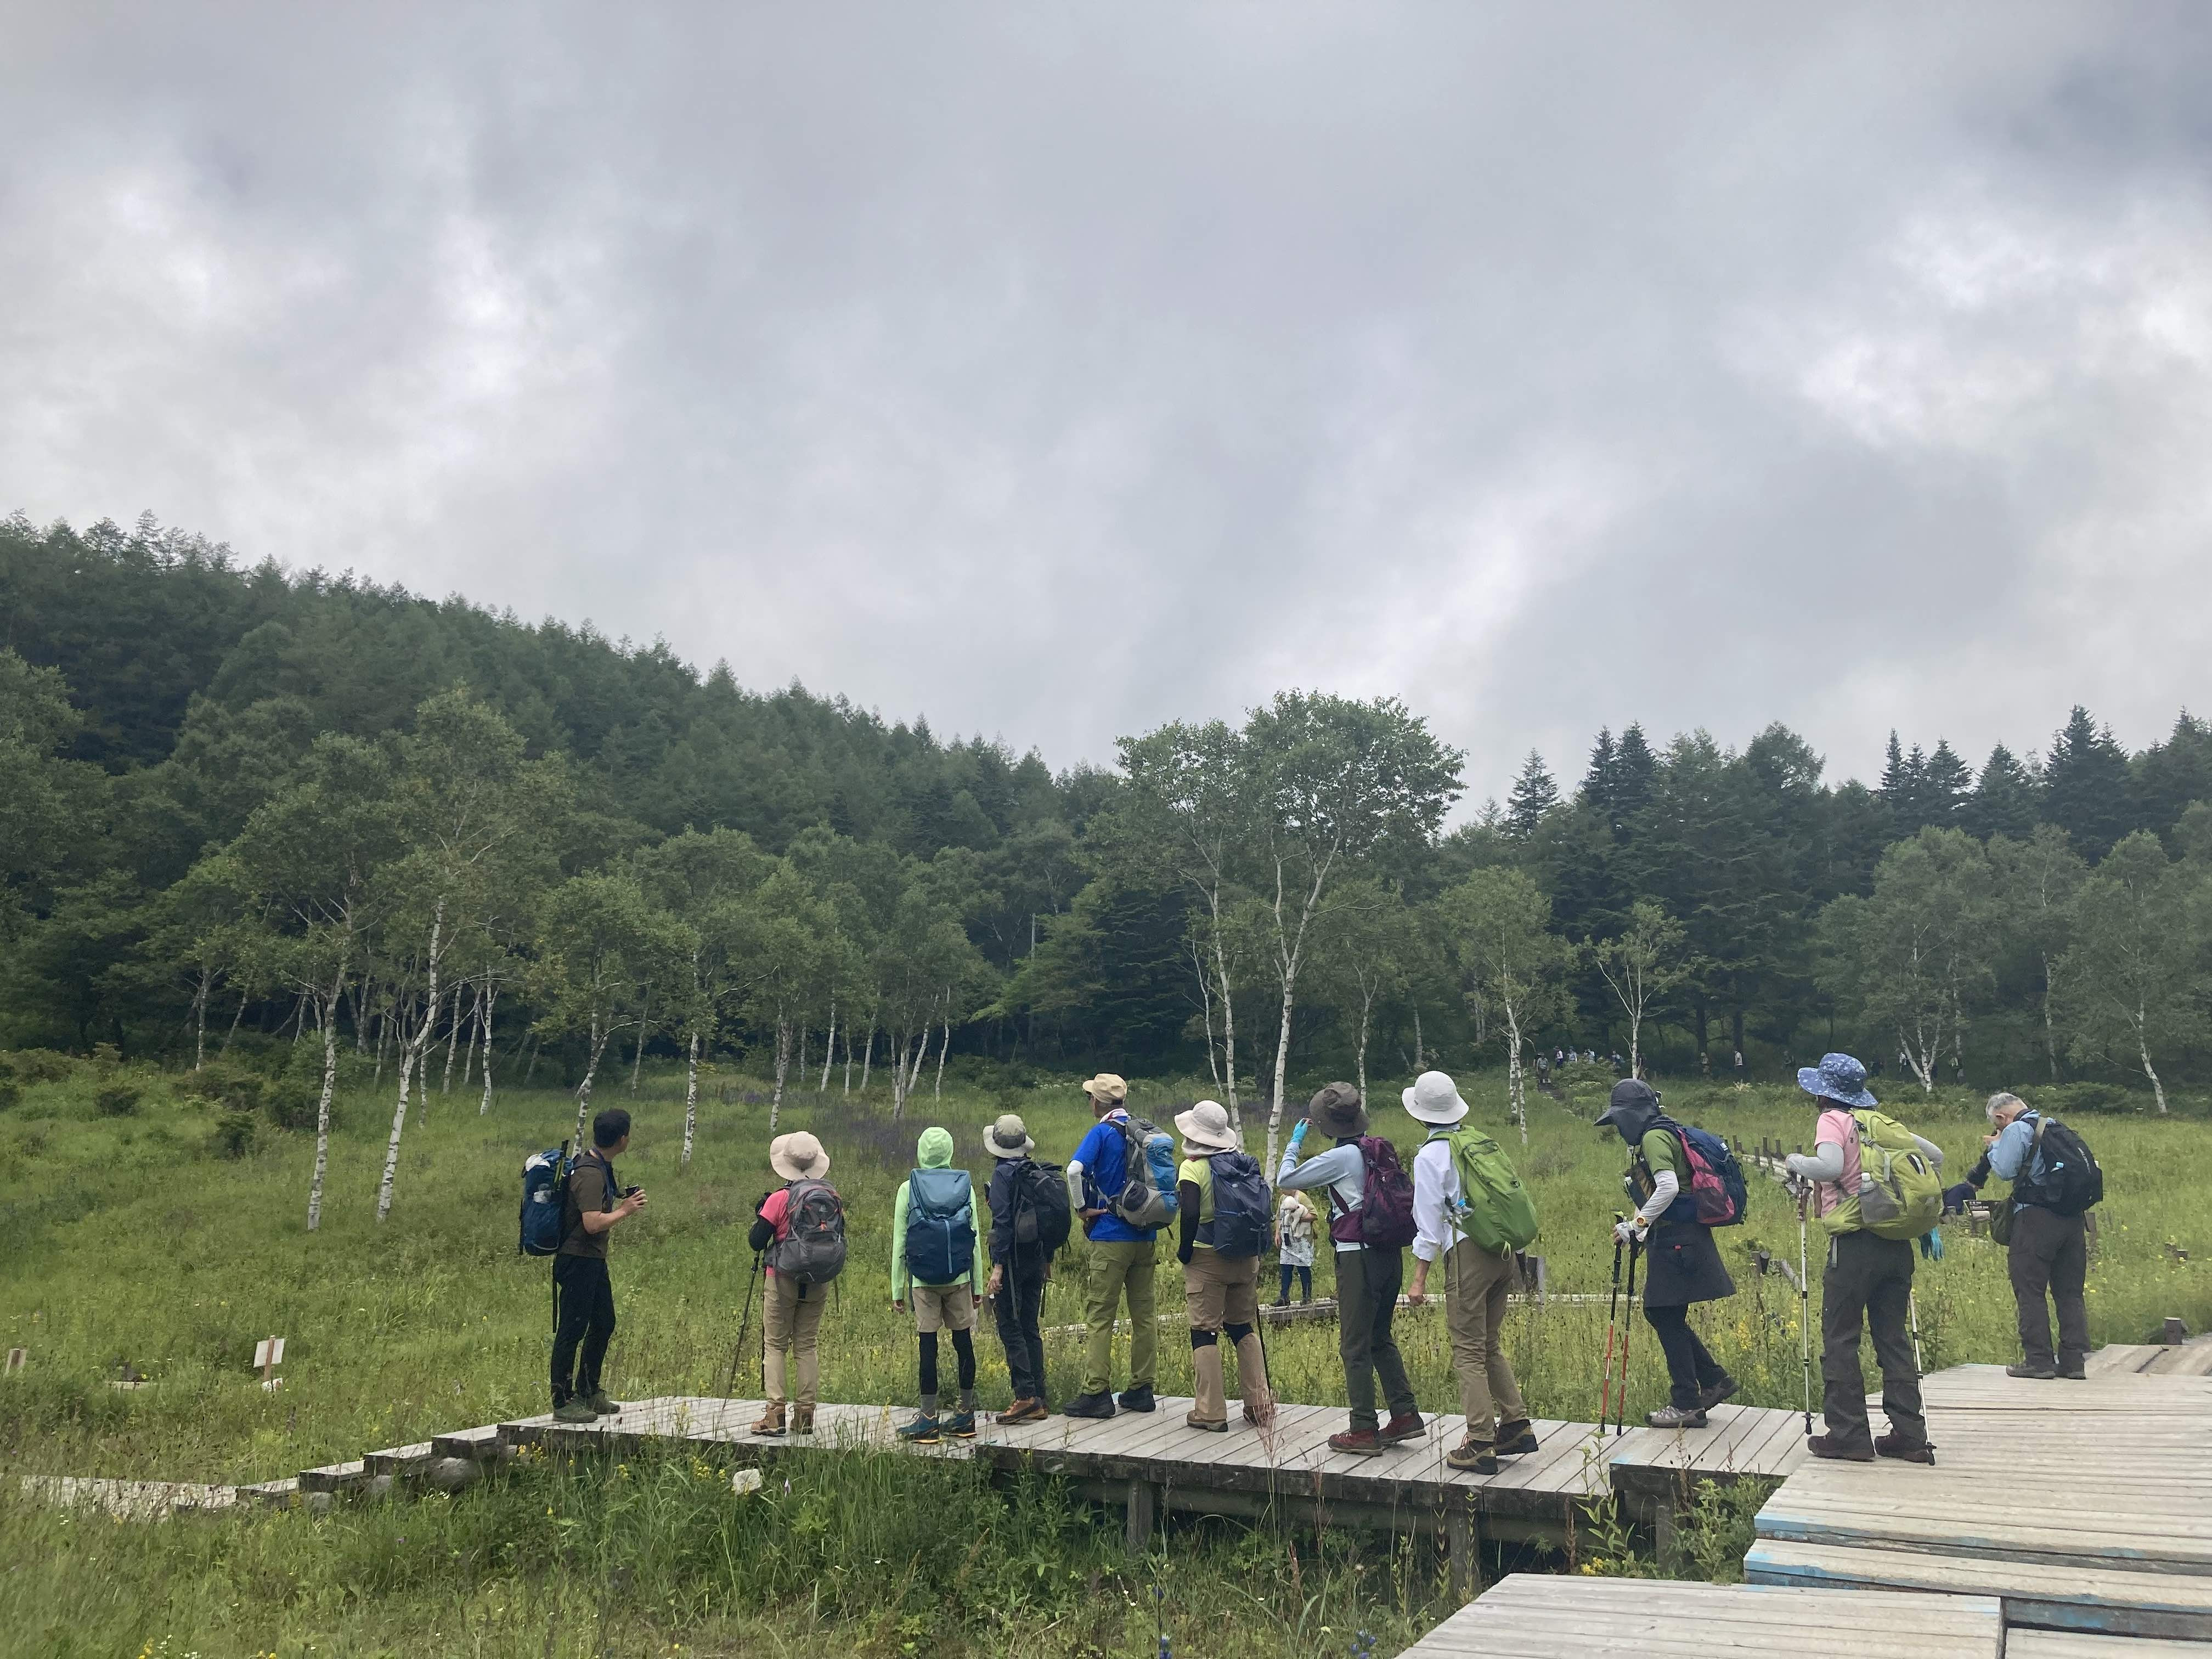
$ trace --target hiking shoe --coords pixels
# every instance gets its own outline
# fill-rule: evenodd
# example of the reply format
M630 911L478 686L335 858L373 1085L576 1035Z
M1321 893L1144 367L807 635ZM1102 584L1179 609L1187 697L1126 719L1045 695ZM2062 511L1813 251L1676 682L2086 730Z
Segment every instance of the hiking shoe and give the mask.
M1136 1413L1152 1413L1157 1409L1153 1389L1151 1384L1133 1384L1131 1388L1116 1395L1116 1402L1121 1410Z
M1425 1433L1426 1425L1418 1412L1407 1412L1393 1415L1378 1431L1378 1437L1385 1444L1394 1444L1419 1437Z
M2059 1380L2086 1380L2086 1366L2078 1362L2070 1367L2062 1364L2057 1370L2057 1375Z
M1738 1392L1741 1385L1733 1376L1724 1374L1719 1381L1699 1390L1698 1405L1701 1410L1709 1410L1713 1407L1728 1400Z
M1015 1401L1009 1409L998 1414L997 1420L1000 1425L1010 1425L1044 1421L1049 1414L1042 1400L1037 1398L1027 1398Z
M597 1413L603 1416L617 1415L623 1408L621 1404L610 1397L602 1391L598 1391L586 1397L587 1401Z
M1105 1419L1115 1416L1115 1403L1110 1393L1102 1392L1081 1395L1063 1408L1063 1414L1070 1418Z
M939 1420L934 1416L919 1416L912 1421L896 1431L896 1437L904 1443L927 1445L939 1443L941 1438Z
M562 1402L555 1407L552 1415L556 1422L564 1424L581 1424L595 1422L599 1414L587 1400L578 1397Z
M1528 1419L1510 1420L1498 1426L1494 1450L1498 1456L1519 1455L1539 1449L1539 1442Z
M1708 1426L1705 1410L1697 1406L1685 1407L1670 1404L1650 1413L1646 1422L1651 1427L1665 1430L1698 1428Z
M1807 1448L1814 1456L1826 1459L1868 1462L1875 1462L1877 1455L1874 1445L1868 1442L1845 1442L1826 1433L1808 1437Z
M1936 1462L1933 1448L1924 1440L1908 1441L1893 1431L1875 1437L1874 1446L1878 1456L1931 1466Z
M814 1431L815 1406L811 1405L795 1406L792 1412L791 1432L799 1435L811 1435Z
M941 1432L947 1437L961 1439L974 1439L977 1435L975 1413L971 1411L955 1413L942 1419L940 1424Z
M2006 1375L2010 1377L2037 1380L2052 1380L2058 1376L2057 1368L2050 1362L2026 1361L2006 1367Z
M1444 1460L1447 1465L1455 1470L1472 1472L1486 1475L1497 1474L1500 1467L1494 1445L1469 1439L1448 1453Z
M1386 1449L1376 1431L1354 1429L1329 1437L1328 1445L1333 1452L1372 1456L1381 1455Z
M780 1400L767 1402L763 1416L751 1425L751 1433L757 1437L781 1437L786 1432L785 1405Z
M1212 1432L1226 1432L1229 1427L1228 1419L1209 1420L1200 1419L1194 1412L1186 1415L1186 1425L1193 1429Z

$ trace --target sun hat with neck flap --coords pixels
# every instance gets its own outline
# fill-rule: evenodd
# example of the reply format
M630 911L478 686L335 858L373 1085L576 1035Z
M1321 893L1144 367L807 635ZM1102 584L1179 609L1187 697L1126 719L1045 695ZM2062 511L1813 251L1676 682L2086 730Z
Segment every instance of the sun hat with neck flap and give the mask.
M769 1157L772 1170L787 1181L817 1180L827 1175L830 1158L814 1134L799 1130L777 1137L770 1145Z
M994 1158L1005 1161L1024 1158L1035 1150L1035 1142L1027 1132L1023 1120L1018 1115L1009 1113L1001 1115L983 1131L986 1151Z

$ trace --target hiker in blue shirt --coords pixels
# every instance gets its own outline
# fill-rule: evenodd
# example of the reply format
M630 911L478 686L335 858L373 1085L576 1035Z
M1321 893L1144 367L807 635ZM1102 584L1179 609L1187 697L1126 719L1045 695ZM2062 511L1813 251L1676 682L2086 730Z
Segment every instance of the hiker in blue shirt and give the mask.
M1107 1207L1128 1179L1125 1138L1127 1082L1118 1075L1101 1073L1082 1085L1098 1121L1082 1140L1066 1169L1071 1199L1088 1241L1085 1277L1086 1370L1079 1395L1065 1407L1064 1415L1078 1418L1110 1418L1120 1409L1148 1413L1157 1408L1153 1392L1157 1360L1155 1265L1157 1230L1133 1226ZM1114 1324L1125 1295L1131 1324L1130 1387L1117 1397L1110 1393Z
M2023 1350L2022 1362L2008 1367L2008 1375L2023 1378L2082 1380L2090 1342L2086 1310L2087 1225L2084 1213L2061 1214L2043 1186L2050 1172L2037 1133L2043 1116L2014 1093L2001 1092L1990 1096L1985 1109L1992 1128L1983 1154L1960 1183L1946 1191L1947 1209L1960 1211L1991 1173L2012 1182L2013 1213L2008 1249L2008 1275L2015 1297L2017 1326ZM2056 1309L2058 1340L2053 1354L2051 1306Z

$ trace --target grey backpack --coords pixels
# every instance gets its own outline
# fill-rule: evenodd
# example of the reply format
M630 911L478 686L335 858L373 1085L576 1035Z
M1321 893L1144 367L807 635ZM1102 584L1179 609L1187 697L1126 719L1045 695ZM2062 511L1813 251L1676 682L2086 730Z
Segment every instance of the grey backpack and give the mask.
M783 1236L775 1240L766 1253L767 1266L779 1275L801 1284L823 1285L837 1277L846 1261L845 1217L839 1195L828 1183L816 1179L793 1182L788 1189Z

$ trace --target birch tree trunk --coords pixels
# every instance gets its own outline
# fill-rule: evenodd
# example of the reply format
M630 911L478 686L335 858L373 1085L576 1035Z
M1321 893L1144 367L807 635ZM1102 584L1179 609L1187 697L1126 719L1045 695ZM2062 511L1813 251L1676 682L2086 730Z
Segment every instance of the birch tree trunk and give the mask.
M440 996L439 975L443 946L442 922L447 900L442 894L435 905L428 957L428 981L424 1018L419 1029L411 1034L403 1060L398 1100L379 1190L377 1220L380 1225L387 1217L391 1206L400 1144L405 1121L410 1072L418 1066L431 1030Z
M337 1020L343 1004L347 968L345 954L342 951L327 1001L323 1006L321 1023L324 1044L324 1074L318 1110L316 1152L313 1169L307 1221L307 1230L312 1233L319 1228L328 1161L331 1114L337 1072Z
M696 1027L690 1035L687 1060L684 1127L679 1167L687 1167L691 1158L696 1134L698 1061L700 1042L699 1034Z
M946 994L946 1012L936 1069L933 1090L933 1099L941 1099L943 1074L949 1046L951 1030L949 1018L950 994L949 989Z
M649 1000L641 1001L637 1025L637 1035L634 1052L632 1073L629 1085L629 1091L634 1097L637 1094L641 1070L642 1050L648 1036Z
M1273 1097L1268 1111L1266 1169L1275 1169L1278 1165L1279 1129L1286 1083L1287 1057L1291 1028L1292 992L1291 979L1285 975L1282 989L1281 1019L1274 1073Z
M845 1034L842 1092L844 1097L849 1098L852 1092L853 1057L851 1052L849 1024Z
M1528 1144L1524 1074L1521 1057L1522 1045L1516 1005L1510 992L1501 996L1508 1039L1509 1103L1524 1147Z
M1222 1010L1223 1079L1226 1096L1224 1103L1232 1127L1241 1131L1241 1113L1235 1074L1233 998L1220 928L1218 890L1209 895L1213 917L1212 931L1216 973Z
M2056 1084L2057 1080L2055 1036L2052 1009L2053 994L2053 965L2051 957L2046 952L2041 958L2045 979L2042 1000L2042 1010L2045 1035L2046 1058L2051 1082Z
M1212 969L1202 958L1195 940L1190 943L1191 961L1201 997L1201 1008L1209 1070L1214 1079L1217 1094L1224 1092L1212 1015ZM1232 1128L1237 1123L1233 1111L1231 1119Z
M2168 1109L2161 1082L2153 1066L2147 1042L2147 1011L2139 999L2136 1021L2140 1058L2143 1071L2153 1085L2157 1110L2160 1115L2167 1115Z
M1413 1060L1413 1069L1417 1074L1428 1069L1426 1061L1418 1000L1414 1000L1412 1007L1415 1041Z
M463 1022L461 1006L464 985L456 985L452 994L448 1019L447 1050L441 1082L441 1096L450 1097L452 1091L453 1066Z
M206 1007L210 994L213 974L210 968L203 965L200 974L199 982L193 1003L193 1009L196 1024L196 1042L194 1072L199 1071L204 1067L206 1024Z
M1357 1083L1364 1103L1367 1093L1366 1060L1371 1017L1372 994L1363 991L1363 1005L1358 1036L1356 1060Z
M603 1027L600 1013L595 1006L592 1017L586 1070L579 1086L576 1139L579 1148L582 1146L590 1097L598 1064L606 1042L611 1039L612 1029L611 1024Z
M483 1089L480 1104L480 1115L488 1115L493 1095L493 1022L497 991L496 981L488 977L480 1006L479 1020L483 1045Z
M836 1000L833 994L829 1009L829 1029L826 1036L823 1064L817 1092L818 1096L826 1093L827 1084L834 1060L836 1038L837 1031Z
M771 1136L775 1133L780 1116L780 1109L790 1063L793 1043L791 1021L780 1012L776 1024L775 1054L775 1067L769 1127Z
M872 1017L864 1052L860 1089L864 1097L872 1065L873 1042L876 1033L874 1020Z
M249 991L241 993L238 1006L219 1052L219 1057L226 1056L237 1031L250 994Z

